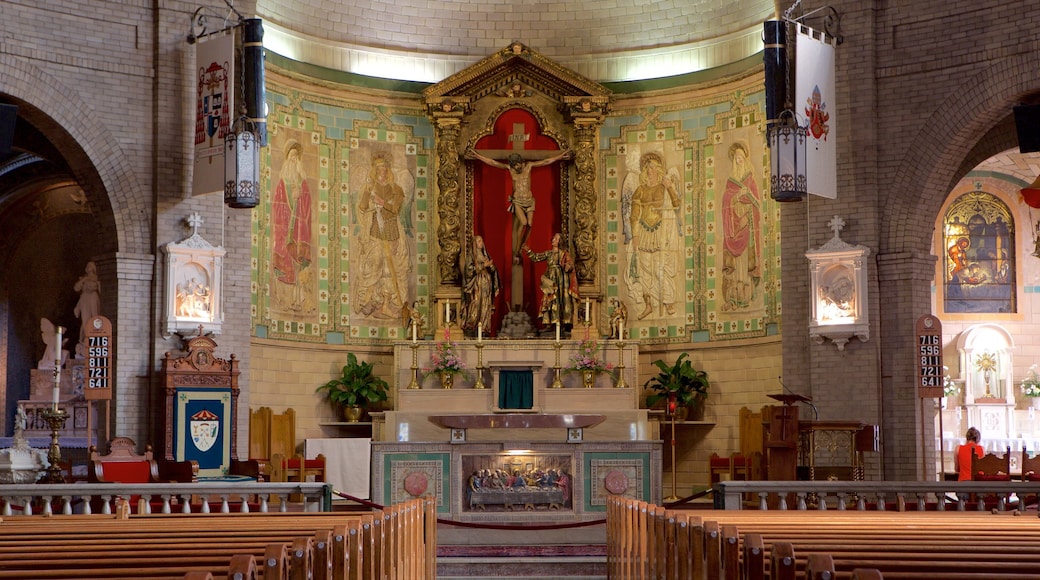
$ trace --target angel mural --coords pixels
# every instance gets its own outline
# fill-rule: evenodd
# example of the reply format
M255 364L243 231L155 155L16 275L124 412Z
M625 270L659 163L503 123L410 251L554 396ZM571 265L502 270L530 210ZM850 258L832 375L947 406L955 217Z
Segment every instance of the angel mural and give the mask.
M353 312L363 316L384 319L399 319L408 315L409 295L409 281L412 273L408 239L415 237L410 212L414 201L415 179L407 168L395 167L393 154L388 151L372 152L367 168L351 168L351 186L356 206L354 210L354 228L351 275L351 301Z
M622 183L622 223L626 253L624 277L629 292L639 311L637 317L640 321L656 312L661 317L674 315L676 311L676 279L680 258L680 241L682 237L681 202L680 189L682 180L678 169L673 166L666 171L663 154L656 152L647 152L638 158L639 172L630 171ZM636 163L629 163L629 167L634 167Z

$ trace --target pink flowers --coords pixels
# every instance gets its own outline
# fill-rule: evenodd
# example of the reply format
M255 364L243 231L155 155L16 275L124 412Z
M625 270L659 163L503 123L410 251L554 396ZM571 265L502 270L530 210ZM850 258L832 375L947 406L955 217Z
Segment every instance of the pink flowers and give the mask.
M575 371L590 370L598 372L603 371L611 371L613 368L613 364L604 361L598 357L600 347L595 340L587 339L579 343L578 351L570 356L570 364L566 370Z
M438 342L430 358L430 367L426 369L426 373L439 373L443 372L454 373L464 373L465 363L459 355L457 351L457 344L450 342Z

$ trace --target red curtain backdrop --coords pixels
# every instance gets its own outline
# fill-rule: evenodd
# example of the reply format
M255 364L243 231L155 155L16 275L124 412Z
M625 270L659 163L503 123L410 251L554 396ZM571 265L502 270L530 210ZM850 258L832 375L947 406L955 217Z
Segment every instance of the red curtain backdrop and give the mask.
M507 211L508 199L512 189L512 180L507 170L490 167L478 161L471 161L474 173L474 234L483 236L487 250L498 269L502 284L502 291L498 298L492 324L496 334L503 315L510 310L512 283L512 224L513 214ZM561 231L562 220L559 185L561 164L557 162L549 166L534 168L530 179L535 201L533 225L527 244L536 252L550 249L552 234ZM541 133L541 128L533 115L524 109L509 109L496 120L493 133L478 140L476 150L504 150L514 148L508 137L514 133L514 125L523 124L523 133L531 137L522 144L525 150L557 151L560 147L553 139ZM523 260L523 310L529 314L536 327L539 298L538 281L545 268L544 261L533 265L525 256Z

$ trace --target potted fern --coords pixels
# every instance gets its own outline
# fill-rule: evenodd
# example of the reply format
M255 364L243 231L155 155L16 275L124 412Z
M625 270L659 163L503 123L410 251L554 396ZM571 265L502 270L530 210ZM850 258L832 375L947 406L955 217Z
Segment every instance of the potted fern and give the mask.
M695 369L690 361L685 359L689 353L682 353L671 366L662 360L657 360L653 363L660 371L657 375L648 379L644 386L653 392L646 399L647 408L651 407L666 400L668 415L675 414L678 421L684 419L684 414L691 413L695 419L703 417L704 403L707 398L710 385L706 371Z
M372 363L359 361L354 353L349 353L346 365L342 367L341 375L320 386L315 390L335 407L342 408L345 419L349 422L359 422L369 405L387 400L389 384L383 379L374 375Z

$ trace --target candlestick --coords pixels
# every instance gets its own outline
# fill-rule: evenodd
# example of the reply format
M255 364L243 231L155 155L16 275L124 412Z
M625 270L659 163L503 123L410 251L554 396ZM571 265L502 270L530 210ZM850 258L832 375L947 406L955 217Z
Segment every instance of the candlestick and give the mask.
M555 326L555 339L558 343L560 340L560 323L556 321Z
M482 342L482 323L478 323L478 336L477 338L478 342Z
M62 356L62 335L64 328L60 326L56 326L55 353L55 366L53 376L54 383L53 386L53 407L57 411L60 395L61 368Z

